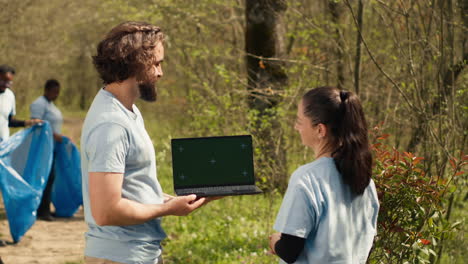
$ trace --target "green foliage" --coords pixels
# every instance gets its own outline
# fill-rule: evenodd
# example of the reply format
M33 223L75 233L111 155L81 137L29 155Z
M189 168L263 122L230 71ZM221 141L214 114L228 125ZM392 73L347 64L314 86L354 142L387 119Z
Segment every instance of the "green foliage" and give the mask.
M265 131L271 130L266 142L280 142L285 149L284 153L271 152L255 138L256 171L261 185L273 192L265 197L228 198L205 208L188 221L171 218L164 222L170 235L166 248L170 260L200 262L198 251L213 258L215 263L272 263L274 258L264 255L258 247L264 239L251 234L260 229L266 234L281 199L278 190L272 188L271 176L278 168L258 166L260 159L268 161L284 154L288 173L312 159L311 151L302 145L293 125L297 103L306 90L323 85L335 85L337 81L337 66L343 66L345 89L352 91L357 31L347 1L335 1L339 15L338 21L332 22L328 1L288 1L288 8L284 16L286 54L279 59L284 63L288 81L281 94L282 102L264 116L248 108L244 44L245 14L244 1L204 0L195 1L177 0L112 0L92 1L37 0L33 1L6 1L2 9L1 37L2 62L16 66L17 72L14 87L19 118L27 118L29 105L42 91L42 86L46 79L54 77L62 83L62 95L56 103L65 113L82 111L76 116L82 117L101 84L91 63L96 44L111 27L126 20L143 20L161 26L166 35L165 47L164 78L158 83L159 101L155 104L137 102L146 120L146 126L155 143L160 177L170 191L170 139L176 137L208 136L250 133L254 123L259 123ZM379 221L379 233L371 259L380 263L442 261L450 263L468 258L459 247L466 248L467 174L461 174L462 152L466 152L468 109L468 71L462 70L452 85L445 84L446 75L463 57L466 47L466 21L460 1L442 1L432 4L426 1L380 1L365 1L362 34L368 46L362 46L360 81L360 94L369 124L383 123L382 129L391 134L386 144L375 145L376 156L375 179L382 196L382 211ZM195 230L206 230L209 240L191 237ZM247 208L238 205L242 203L259 205L253 213ZM341 40L343 59L338 61L336 51ZM409 151L411 141L416 142L407 156L402 150ZM232 221L226 221L227 211L231 212ZM357 1L349 1L355 12ZM237 215L246 215L244 223ZM230 249L231 240L238 244ZM75 128L64 133L69 134L80 128ZM384 71L394 82L384 76ZM242 237L244 229L248 237Z
M448 180L437 177L431 177L424 171L423 158L407 152L401 152L381 142L389 136L388 134L380 135L376 127L376 142L373 146L375 165L373 171L374 179L379 196L380 206L378 221L378 233L370 259L370 263L428 263L437 257L438 244L442 237L453 236L458 229L460 223L452 223L446 220L444 208L447 204L447 197L456 190L456 186L451 183L452 178ZM457 164L452 161L452 177L462 175L461 169L467 162L462 160ZM466 160L467 156L462 158Z

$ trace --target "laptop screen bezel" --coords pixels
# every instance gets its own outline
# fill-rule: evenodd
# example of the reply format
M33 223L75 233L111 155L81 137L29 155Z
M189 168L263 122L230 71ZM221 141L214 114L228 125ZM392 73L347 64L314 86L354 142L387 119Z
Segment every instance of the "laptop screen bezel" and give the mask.
M171 145L172 165L173 181L174 189L181 189L198 188L209 187L230 186L251 185L255 185L256 180L255 175L255 168L253 156L254 152L252 135L234 135L232 136L222 136L202 137L180 138L175 138L171 139ZM176 181L174 177L174 153L173 151L174 141L179 141L202 140L210 139L231 138L240 138L245 137L250 138L252 155L251 154L252 169L251 173L252 173L251 181L247 183L248 182L236 183L225 184L203 185L176 185Z

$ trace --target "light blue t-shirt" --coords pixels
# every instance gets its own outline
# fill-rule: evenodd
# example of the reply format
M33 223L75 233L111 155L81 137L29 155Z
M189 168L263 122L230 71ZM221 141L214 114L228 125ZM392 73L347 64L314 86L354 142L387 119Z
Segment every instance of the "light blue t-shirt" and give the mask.
M101 89L96 96L87 114L83 127L81 141L82 178L83 186L83 196L85 220L89 228L85 235L86 242L85 249L85 256L101 258L123 263L134 264L155 264L161 253L160 243L166 236L160 224L160 219L154 219L140 225L120 226L97 226L91 213L88 184L88 172L106 172L123 173L122 197L131 200L144 204L163 204L163 192L157 179L155 154L152 142L146 131L142 117L137 107L133 104L133 112L127 109L108 91Z
M354 195L349 186L344 183L340 174L337 170L332 158L324 157L300 167L291 176L288 187L273 228L279 232L299 237L306 239L304 249L295 263L305 264L312 263L354 264L359 263L365 264L376 234L377 219L379 204L375 186L372 180L362 196ZM284 263L281 259L280 263Z
M49 122L54 133L61 134L61 130L63 121L62 112L57 108L53 102L47 100L45 96L41 96L35 100L30 106L30 112L31 118L40 119L45 120Z

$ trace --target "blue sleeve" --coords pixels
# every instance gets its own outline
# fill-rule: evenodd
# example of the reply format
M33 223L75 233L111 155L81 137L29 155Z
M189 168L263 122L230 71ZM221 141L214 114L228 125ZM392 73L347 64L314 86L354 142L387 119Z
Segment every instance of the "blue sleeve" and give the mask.
M37 101L30 105L30 114L31 118L36 119L43 119L46 109L45 105L41 104Z
M129 138L126 129L120 125L112 123L107 123L99 125L89 135L86 142L86 156L88 159L88 172L104 172L125 173L125 162L129 147Z
M299 175L293 175L291 179L275 222L274 229L282 233L302 238L307 238L310 232L316 229L316 225L318 222L320 212L319 207L320 198L318 196L319 189L317 184L312 182L306 177L302 177Z

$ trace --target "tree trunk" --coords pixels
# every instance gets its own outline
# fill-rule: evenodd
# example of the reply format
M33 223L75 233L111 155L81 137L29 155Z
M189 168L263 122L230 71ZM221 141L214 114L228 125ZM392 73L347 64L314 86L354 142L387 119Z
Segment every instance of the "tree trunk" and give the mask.
M360 0L358 2L358 12L357 16L358 26L357 31L356 50L355 65L354 80L355 91L359 96L360 88L360 76L361 54L361 44L362 40L360 35L360 31L362 34L363 14L363 2L364 1Z
M440 72L441 89L439 89L437 98L433 102L431 108L432 113L427 112L432 116L441 114L444 108L450 101L455 93L456 85L456 81L461 73L467 65L468 57L467 38L467 34L464 34L461 42L460 49L461 59L456 62L454 62L456 54L454 50L453 39L454 41L454 33L451 23L443 23L441 26L441 30L446 31L448 44L447 44L450 48L449 56L443 58L443 64L447 66ZM417 147L426 137L424 120L419 119L418 125L413 131L408 145L407 150L411 152L415 152ZM440 2L439 7L441 11L441 16L448 21L454 21L453 14L452 0ZM460 5L464 29L468 27L468 1L466 0ZM445 44L440 46L444 50ZM444 54L443 50L441 53Z
M332 16L333 27L335 28L335 32L336 44L335 52L337 59L337 88L342 89L344 88L345 81L344 72L344 58L345 44L340 29L340 22L342 14L339 3L333 1L329 1L328 4L331 16Z
M287 76L283 68L284 63L279 60L285 53L284 31L282 16L287 7L285 0L246 0L246 34L245 38L247 55L246 60L249 93L248 100L249 107L255 116L250 124L252 133L255 138L256 147L260 149L260 153L257 152L257 172L268 180L267 188L277 188L284 189L287 185L286 159L283 139L276 109L281 100L281 95L283 88L287 83Z

